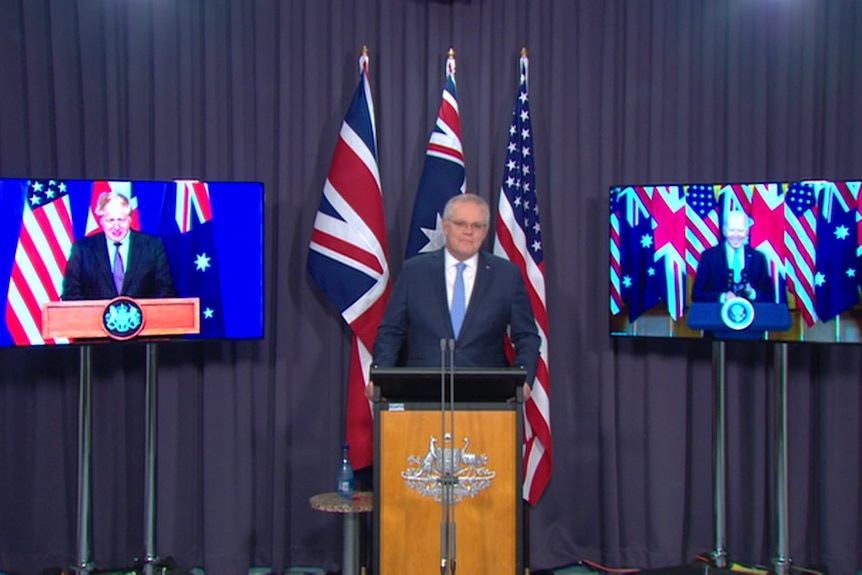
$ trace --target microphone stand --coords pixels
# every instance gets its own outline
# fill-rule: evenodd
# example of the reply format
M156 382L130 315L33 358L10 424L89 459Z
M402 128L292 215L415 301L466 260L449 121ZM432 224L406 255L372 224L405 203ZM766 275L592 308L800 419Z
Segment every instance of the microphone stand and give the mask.
M441 409L442 467L439 481L441 488L441 507L442 511L441 530L441 575L454 575L456 568L456 528L454 516L454 486L459 482L455 475L455 455L454 440L455 418L454 395L454 382L455 376L454 357L455 339L441 339ZM448 410L446 403L446 354L447 342L449 351L449 405ZM450 415L449 431L447 434L446 417L447 410Z

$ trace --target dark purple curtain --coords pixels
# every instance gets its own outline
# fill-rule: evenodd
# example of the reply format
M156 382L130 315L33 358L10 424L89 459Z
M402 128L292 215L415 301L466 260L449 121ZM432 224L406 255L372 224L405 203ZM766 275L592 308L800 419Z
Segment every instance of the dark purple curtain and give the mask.
M341 527L336 518L310 509L308 497L332 487L342 439L349 333L305 273L305 258L313 220L340 124L355 86L360 47L369 46L392 269L397 273L429 133L440 102L446 51L454 46L469 189L497 204L521 46L529 48L532 117L547 272L554 469L548 491L531 513L530 563L533 571L586 559L609 566L652 567L683 563L713 549L712 422L714 404L709 342L659 339L617 340L608 337L607 192L611 184L862 178L862 4L857 0L580 0L383 0L295 2L264 0L6 0L0 4L0 177L252 180L266 184L266 336L264 340L166 345L159 348L157 549L160 555L214 575L237 575L252 565L314 564L333 570L340 565ZM78 349L3 349L0 357L0 569L25 573L74 562L76 552ZM862 415L860 347L798 344L791 345L788 390L790 552L795 565L827 565L832 573L854 573L862 564ZM93 559L98 566L127 565L144 550L144 346L129 345L94 349L93 422ZM728 469L727 546L732 561L769 564L776 556L774 350L764 345L727 345Z

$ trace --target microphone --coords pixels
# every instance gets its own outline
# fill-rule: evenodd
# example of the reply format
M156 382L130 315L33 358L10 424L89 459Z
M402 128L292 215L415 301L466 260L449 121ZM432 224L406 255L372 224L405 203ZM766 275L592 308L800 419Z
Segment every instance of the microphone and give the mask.
M457 563L456 544L456 525L454 511L454 490L459 481L456 475L455 462L455 392L454 388L455 382L455 339L449 339L448 343L449 351L449 373L450 393L449 397L450 405L450 447L448 487L448 504L449 508L448 515L449 524L448 531L449 540L448 548L450 574L454 575Z

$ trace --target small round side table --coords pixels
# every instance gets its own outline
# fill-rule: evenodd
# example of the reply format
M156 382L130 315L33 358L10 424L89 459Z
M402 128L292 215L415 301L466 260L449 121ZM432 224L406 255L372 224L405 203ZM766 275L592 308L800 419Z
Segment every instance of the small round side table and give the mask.
M352 500L341 499L336 492L328 492L315 495L310 498L310 504L313 509L330 513L338 513L343 515L343 537L344 541L343 550L342 575L360 575L359 565L360 561L360 543L359 514L373 511L373 494L369 492L355 492Z

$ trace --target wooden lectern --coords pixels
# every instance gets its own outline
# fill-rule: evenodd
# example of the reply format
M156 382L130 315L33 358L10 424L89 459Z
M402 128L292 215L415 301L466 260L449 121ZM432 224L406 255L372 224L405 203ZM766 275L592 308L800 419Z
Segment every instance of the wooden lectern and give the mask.
M451 372L428 368L374 368L370 374L375 386L374 412L375 416L374 541L372 573L376 575L439 575L441 571L442 523L441 487L439 482L443 460L447 461L457 480L453 505L456 530L456 572L468 574L520 575L524 573L522 481L522 440L521 395L525 377L524 369L475 369L457 368ZM450 376L454 376L454 412L449 411ZM449 443L440 435L444 428L449 432L454 414L454 435ZM447 411L441 411L441 393L445 389Z
M108 305L117 300L81 300L73 301L47 302L42 308L42 335L45 339L68 338L110 338L103 324L103 314ZM142 310L144 326L135 337L191 334L200 333L200 305L199 298L162 298L158 299L137 299L133 300Z

